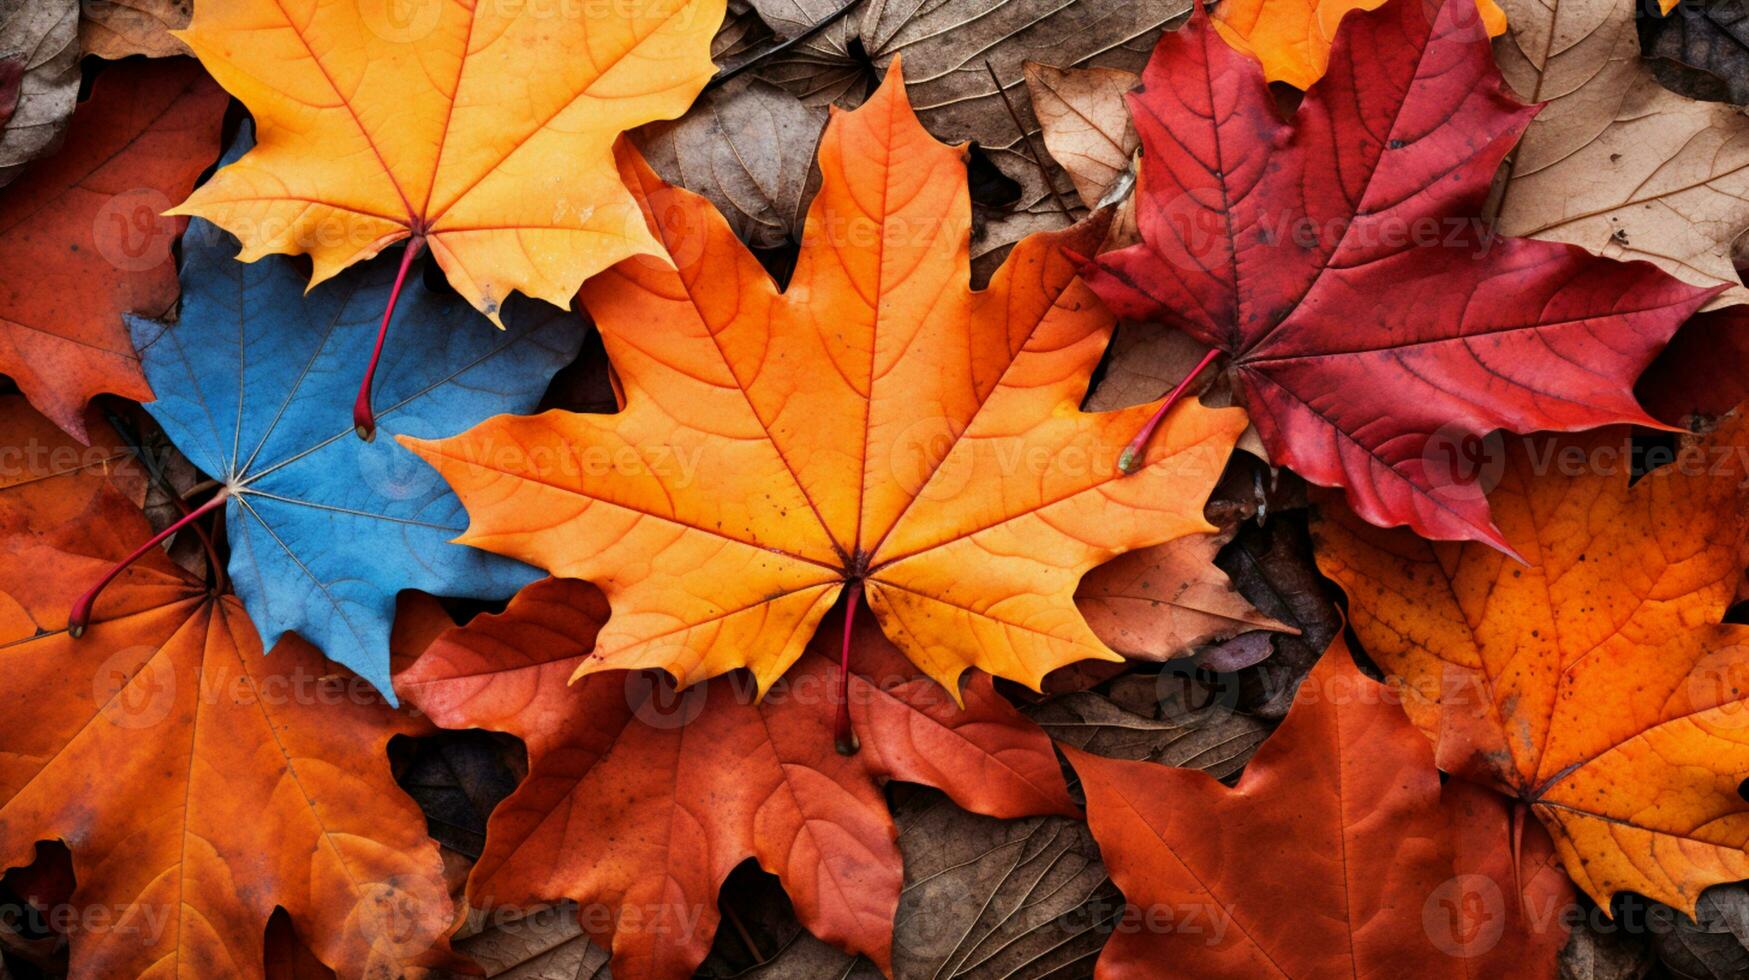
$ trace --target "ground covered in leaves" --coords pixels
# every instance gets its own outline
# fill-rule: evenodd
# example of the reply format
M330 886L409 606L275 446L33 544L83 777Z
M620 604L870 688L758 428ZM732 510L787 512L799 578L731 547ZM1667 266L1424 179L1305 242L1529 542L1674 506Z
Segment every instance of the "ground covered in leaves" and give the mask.
M1102 0L681 0L545 5L19 0L0 11L0 977L1110 978L1295 976L1749 978L1749 361L1749 8L1739 0L1635 5L1627 0L1225 0L1206 6Z

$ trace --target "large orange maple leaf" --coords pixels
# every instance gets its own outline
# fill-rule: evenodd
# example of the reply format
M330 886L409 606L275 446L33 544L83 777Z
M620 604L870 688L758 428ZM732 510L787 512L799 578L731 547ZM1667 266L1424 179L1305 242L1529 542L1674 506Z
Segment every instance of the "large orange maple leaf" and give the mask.
M1332 502L1316 527L1318 563L1349 595L1353 626L1371 656L1396 681L1411 718L1434 739L1440 768L1493 784L1527 803L1552 834L1572 878L1602 906L1618 891L1632 890L1690 913L1707 885L1749 877L1749 806L1739 790L1749 760L1749 627L1720 623L1743 577L1749 424L1735 416L1706 440L1685 442L1672 463L1629 485L1631 446L1622 428L1566 437L1517 440L1497 457L1499 483L1488 496L1506 538L1528 565L1479 544L1429 543L1404 532L1375 529Z
M823 184L811 207L792 283L782 293L705 199L664 185L628 150L621 167L678 266L636 258L587 283L581 294L624 386L625 410L611 416L552 412L532 418L498 417L447 441L404 440L443 473L468 508L472 525L460 540L601 586L614 610L593 655L576 670L664 668L686 684L747 666L763 690L792 664L840 593L863 594L886 633L918 667L952 691L967 666L1036 686L1053 668L1082 659L1119 659L1087 626L1073 599L1083 573L1119 553L1211 529L1200 509L1246 421L1242 411L1176 405L1134 475L1120 476L1116 460L1158 404L1094 415L1077 409L1113 324L1061 250L1090 251L1103 229L1093 224L1023 240L984 292L970 290L965 150L938 143L916 121L896 66L877 94L855 112L835 115L819 146Z
M219 171L173 213L203 216L239 237L246 262L270 253L310 254L313 285L405 238L428 245L457 292L495 321L506 294L516 290L565 307L584 278L629 255L660 252L615 171L611 149L621 131L682 114L715 70L708 48L725 10L724 0L653 0L637 3L454 3L438 0L386 4L372 0L202 0L182 38L220 84L254 114L260 142L239 161Z

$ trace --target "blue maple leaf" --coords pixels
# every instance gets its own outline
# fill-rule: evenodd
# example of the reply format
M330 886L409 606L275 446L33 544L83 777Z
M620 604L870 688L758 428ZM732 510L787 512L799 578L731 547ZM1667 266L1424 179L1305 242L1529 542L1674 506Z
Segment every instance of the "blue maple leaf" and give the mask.
M379 434L369 443L356 437L349 412L397 270L394 258L363 263L304 294L305 275L285 256L271 255L251 264L235 260L236 239L196 218L183 239L181 316L174 324L129 317L129 328L157 400L146 406L181 453L230 490L226 502L230 578L268 648L292 630L371 683L391 701L389 636L400 589L479 599L501 599L544 574L519 562L451 542L468 524L464 508L445 482L392 436L445 437L468 429L493 415L532 411L556 371L575 358L587 329L578 315L520 296L507 303L502 332L458 297L427 290L415 279L402 292L375 384ZM246 131L226 156L234 160L250 142Z

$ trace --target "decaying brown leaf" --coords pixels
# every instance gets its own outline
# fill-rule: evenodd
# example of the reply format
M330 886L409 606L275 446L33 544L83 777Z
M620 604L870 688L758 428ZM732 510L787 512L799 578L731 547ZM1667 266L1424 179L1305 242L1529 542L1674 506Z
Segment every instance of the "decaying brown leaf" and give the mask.
M1306 530L1299 521L1275 520L1260 526L1242 526L1235 547L1225 550L1218 561L1239 589L1264 613L1299 630L1299 635L1275 635L1275 652L1246 683L1258 689L1245 692L1246 703L1261 717L1277 719L1283 717L1301 680L1317 660L1322 650L1342 629L1342 619L1324 589L1313 565Z
M1102 756L1200 769L1221 780L1236 776L1267 735L1269 726L1255 718L1233 711L1230 704L1189 695L1173 674L1128 677L1132 700L1153 702L1151 714L1140 714L1094 692L1074 692L1028 708L1026 713L1058 742Z
M192 0L83 0L81 7L82 18L79 27L79 43L84 53L107 59L118 59L136 55L159 57L191 54L190 48L169 32L187 27L192 15Z
M1667 88L1691 98L1728 102L1737 105L1749 104L1749 5L1742 0L1693 0L1676 6L1662 16L1645 15L1637 20L1642 52L1651 71Z
M859 105L893 60L902 56L914 106L927 129L944 141L975 140L1007 177L1021 184L1021 196L1008 212L989 214L973 243L973 258L996 250L1029 233L1068 225L1057 200L1073 203L1073 184L1050 160L1034 160L1043 151L1025 87L1024 64L1031 60L1055 65L1139 70L1163 27L1191 9L1186 0L1139 4L1123 0L970 0L906 0L891 2L862 1L818 34L760 65L757 73L813 104ZM753 0L753 7L780 38L797 35L841 8L845 0ZM1016 127L1010 105L1026 132Z
M75 0L9 0L0 7L0 63L12 64L6 75L16 74L16 95L8 118L0 120L0 187L14 180L29 161L58 148L78 95L80 83L78 33L79 3ZM0 88L11 88L10 82Z
M1068 174L1084 206L1096 207L1115 181L1127 170L1140 142L1123 96L1139 82L1137 73L1115 68L1064 69L1030 61L1024 65L1026 85L1045 146L1056 163Z
M1662 87L1641 59L1633 5L1606 0L1507 0L1508 34L1496 43L1496 56L1508 83L1526 101L1547 103L1531 123L1503 170L1491 207L1500 234L1570 242L1607 257L1648 260L1688 283L1731 287L1713 301L1713 307L1749 301L1732 263L1732 245L1749 225L1749 118L1729 106L1691 101Z
M1215 556L1231 537L1231 531L1189 536L1161 545L1122 555L1086 574L1077 590L1076 603L1090 626L1111 648L1132 659L1163 660L1189 654L1197 647L1230 639L1251 630L1298 631L1257 611L1214 563Z
M823 106L810 106L766 81L743 77L706 92L681 119L648 125L632 136L649 164L667 182L694 190L711 200L742 241L755 248L769 248L799 241L808 198L815 151L828 114Z
M609 953L601 947L591 943L581 927L576 904L565 902L521 916L506 912L475 912L459 932L452 946L478 966L488 980L594 980L608 976Z

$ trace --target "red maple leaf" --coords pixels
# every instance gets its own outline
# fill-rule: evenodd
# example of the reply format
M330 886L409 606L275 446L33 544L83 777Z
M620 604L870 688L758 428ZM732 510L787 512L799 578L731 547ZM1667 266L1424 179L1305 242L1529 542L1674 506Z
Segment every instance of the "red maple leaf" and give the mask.
M566 684L608 617L607 602L595 587L576 580L547 579L525 588L502 614L482 616L441 636L396 681L400 692L444 727L499 730L521 737L529 748L529 778L491 815L484 852L469 876L468 897L479 907L529 908L566 898L578 902L582 928L613 951L613 974L622 980L689 975L706 956L719 920L717 889L730 872L748 856L781 879L803 925L822 939L891 967L892 928L904 875L894 825L880 787L894 779L935 786L968 810L999 817L1076 813L1047 735L1004 701L985 675L967 681L963 711L945 690L915 670L867 616L850 633L852 716L862 750L845 756L834 749L832 712L821 707L836 697L841 616L828 620L805 655L754 705L752 682L732 674L676 692L651 671L596 673Z
M1185 29L1164 35L1130 103L1144 147L1137 216L1143 242L1093 259L1083 275L1121 317L1165 322L1228 355L1227 369L1274 461L1321 485L1344 487L1356 512L1382 526L1408 525L1426 538L1482 540L1505 549L1476 478L1490 464L1481 439L1492 431L1579 430L1617 422L1654 424L1633 397L1633 381L1676 329L1713 291L1685 285L1647 263L1607 260L1568 245L1496 236L1479 216L1495 170L1536 111L1510 96L1492 59L1486 32L1469 0L1395 0L1375 12L1347 16L1335 43L1328 72L1288 121L1281 120L1259 64L1222 42L1199 11Z

